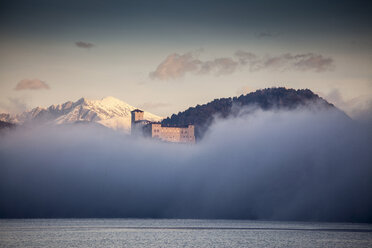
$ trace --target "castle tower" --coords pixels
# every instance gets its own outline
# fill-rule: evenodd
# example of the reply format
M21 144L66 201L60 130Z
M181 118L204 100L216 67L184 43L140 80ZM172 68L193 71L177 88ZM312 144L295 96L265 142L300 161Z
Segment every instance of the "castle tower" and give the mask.
M136 129L136 122L140 121L144 119L144 112L142 110L136 109L132 111L131 112L131 132L133 135Z
M134 109L136 110L131 111L131 119L132 123L135 123L137 121L143 120L144 116L144 111L138 109Z

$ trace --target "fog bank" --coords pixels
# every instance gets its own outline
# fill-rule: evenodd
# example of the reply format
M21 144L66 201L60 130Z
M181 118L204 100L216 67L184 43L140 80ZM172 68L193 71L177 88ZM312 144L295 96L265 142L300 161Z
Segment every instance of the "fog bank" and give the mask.
M372 132L368 125L364 126L355 123L335 110L314 111L301 109L293 111L258 111L236 118L216 121L202 141L194 145L169 144L125 135L103 128L84 125L76 125L53 127L21 127L0 134L0 217L142 217L165 218L223 218L291 220L372 222Z

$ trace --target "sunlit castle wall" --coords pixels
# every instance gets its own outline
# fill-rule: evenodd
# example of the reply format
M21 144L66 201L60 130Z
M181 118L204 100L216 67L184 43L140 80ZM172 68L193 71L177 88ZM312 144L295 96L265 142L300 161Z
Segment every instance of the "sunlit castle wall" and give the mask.
M162 123L154 123L150 121L144 119L144 112L138 109L131 111L131 134L142 135L167 142L186 143L195 143L194 125L188 125L184 127L165 127L160 124Z
M153 123L155 124L151 124L151 135L154 139L155 138L170 142L191 143L195 143L194 129L194 125L189 125L186 127L162 127L161 124Z

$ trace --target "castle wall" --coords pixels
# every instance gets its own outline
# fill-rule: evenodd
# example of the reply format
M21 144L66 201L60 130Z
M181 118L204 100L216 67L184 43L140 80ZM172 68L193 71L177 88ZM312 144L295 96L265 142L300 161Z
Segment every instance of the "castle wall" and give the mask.
M165 141L171 142L190 143L195 143L194 129L194 125L190 125L187 127L163 127L159 124L155 123L157 124L151 124L151 129L152 137L155 138Z
M189 124L187 127L165 127L161 126L161 123L153 123L147 120L144 120L144 112L138 109L131 112L131 134L140 134L146 137L150 137L164 141L168 142L189 143L195 143L194 126Z

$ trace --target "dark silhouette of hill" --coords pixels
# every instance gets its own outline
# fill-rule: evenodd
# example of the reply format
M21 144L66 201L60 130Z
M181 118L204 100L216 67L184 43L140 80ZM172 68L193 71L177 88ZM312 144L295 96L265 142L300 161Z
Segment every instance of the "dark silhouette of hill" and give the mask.
M260 108L264 110L277 109L294 109L303 106L313 106L329 108L334 108L334 106L308 89L302 89L298 90L279 87L281 88L268 88L237 97L233 97L216 99L206 104L196 106L179 113L167 118L162 121L162 125L169 126L177 126L191 124L195 124L195 134L197 139L202 138L204 134L213 121L214 117L225 118L237 115L242 107L250 106Z

